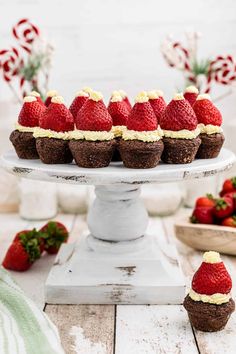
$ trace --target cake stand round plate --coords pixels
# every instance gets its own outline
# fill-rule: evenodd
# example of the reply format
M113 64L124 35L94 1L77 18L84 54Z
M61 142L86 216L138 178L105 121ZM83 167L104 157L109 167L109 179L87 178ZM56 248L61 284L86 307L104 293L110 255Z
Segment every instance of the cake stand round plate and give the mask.
M25 178L74 184L95 185L96 198L88 213L88 224L89 234L79 235L77 244L63 244L56 258L47 280L45 289L47 303L68 304L181 304L185 293L185 281L180 267L177 253L174 245L167 244L159 241L158 230L152 230L152 235L147 235L148 217L147 212L140 198L141 185L147 183L159 183L177 181L187 179L207 177L230 169L235 162L235 155L227 149L223 149L217 158L208 160L195 160L192 164L180 165L173 165L161 164L152 169L127 169L120 163L112 163L108 168L92 169L79 168L75 164L61 165L46 165L37 160L20 160L14 152L7 152L1 159L2 166L11 173Z

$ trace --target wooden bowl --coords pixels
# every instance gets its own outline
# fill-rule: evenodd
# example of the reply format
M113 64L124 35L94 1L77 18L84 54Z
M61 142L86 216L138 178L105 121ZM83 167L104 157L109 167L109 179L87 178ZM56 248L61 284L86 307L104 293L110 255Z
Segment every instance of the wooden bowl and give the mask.
M197 224L193 224L189 222L187 218L183 218L185 219L181 219L175 223L175 230L177 239L178 239L187 245L195 249L200 250L207 251L211 250L230 255L236 255L236 228L215 225Z

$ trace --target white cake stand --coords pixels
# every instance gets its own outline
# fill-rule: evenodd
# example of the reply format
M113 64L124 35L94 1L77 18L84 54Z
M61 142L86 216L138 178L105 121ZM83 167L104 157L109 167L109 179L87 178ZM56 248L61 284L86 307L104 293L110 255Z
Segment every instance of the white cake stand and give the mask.
M140 185L147 183L157 183L179 181L186 179L206 177L227 170L232 167L235 160L234 154L223 148L218 158L207 160L197 160L190 164L184 165L173 165L161 164L154 169L142 170L125 169L121 163L113 163L108 168L92 169L79 168L75 164L61 165L46 165L37 160L19 160L14 152L6 153L2 158L2 164L7 171L22 177L32 179L77 184L95 185L96 198L88 213L88 221L89 235L79 236L78 244L66 244L62 246L46 282L46 299L47 303L68 304L114 304L118 303L131 304L178 304L182 302L185 290L184 278L180 268L175 246L159 242L158 235L146 235L148 220L147 212L140 198Z

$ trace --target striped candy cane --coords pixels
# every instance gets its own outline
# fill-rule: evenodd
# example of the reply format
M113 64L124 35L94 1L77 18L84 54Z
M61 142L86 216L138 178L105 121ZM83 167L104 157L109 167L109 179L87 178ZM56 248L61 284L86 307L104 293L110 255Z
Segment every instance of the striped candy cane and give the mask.
M13 27L12 31L13 35L17 40L22 49L23 49L29 53L31 53L31 47L34 41L39 35L39 29L27 19L25 18L18 21L18 23Z

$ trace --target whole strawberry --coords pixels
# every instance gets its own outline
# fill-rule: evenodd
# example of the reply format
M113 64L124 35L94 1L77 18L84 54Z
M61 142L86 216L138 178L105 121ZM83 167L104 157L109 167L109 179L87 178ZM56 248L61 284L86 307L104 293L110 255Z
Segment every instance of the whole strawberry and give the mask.
M149 99L147 93L143 91L136 98L136 102L132 109L132 110L129 116L127 124L127 128L130 130L139 131L153 131L157 129L157 119L150 103L149 104Z
M223 220L221 223L222 226L233 227L235 228L236 226L236 216L234 215L235 216L231 216L224 219Z
M52 97L57 96L58 96L58 92L55 90L51 90L47 92L47 96L45 102L45 106L48 107L51 103L51 101Z
M160 118L164 112L166 107L166 103L163 97L163 95L162 91L158 90L148 91L149 102L151 105L156 116L158 123L160 119Z
M67 228L61 223L56 221L50 221L40 229L40 232L42 232L42 236L44 243L44 248L47 253L52 254L57 254L62 243L63 243L67 242L69 235Z
M220 112L214 105L210 100L210 96L205 94L206 95L200 95L198 96L196 101L193 106L194 111L197 117L198 123L200 123L206 125L210 125L221 126L222 124L222 116Z
M35 228L31 230L25 230L18 232L13 240L13 242L18 241L20 241L24 243L25 244L29 241L33 239L36 239L38 242L40 250L41 255L42 254L44 250L44 241L42 233L38 231Z
M193 212L191 218L190 216L190 221L191 223L208 224L214 224L213 208L211 207L203 207L199 206L201 207L196 207Z
M198 207L206 207L213 208L215 205L215 200L211 194L207 194L207 195L203 197L199 197L196 201L196 202L195 206Z
M111 99L108 106L108 111L112 118L113 124L115 126L126 126L129 114L129 110L127 107L127 105L120 94L115 94L117 95L112 95Z
M41 106L45 107L45 105L40 95L37 91L31 91L29 95L30 96L35 97L37 101Z
M236 191L234 192L229 192L225 194L224 193L224 197L231 198L233 202L234 210L235 212L236 210Z
M25 97L24 98L24 103L21 110L19 114L18 121L19 124L26 127L35 127L39 125L39 120L45 110L45 105L44 107L38 103L35 97L31 96L27 96Z
M213 209L214 214L218 219L222 219L232 215L234 210L234 204L232 198L223 196L225 197L216 199L215 201L215 205Z
M227 193L232 192L236 192L236 177L234 177L230 179L226 179L223 184L222 191L220 193L221 198L223 196Z
M40 258L41 253L40 249L39 238L32 236L32 230L24 230L16 235L16 236L9 248L6 254L2 264L6 269L18 271L24 271L30 268L34 261Z
M120 90L117 92L121 95L124 102L125 103L128 110L130 112L132 108L132 106L130 102L126 92L124 90Z
M99 92L93 91L90 95L89 99L87 100L79 111L75 120L76 128L80 130L87 131L110 131L112 127L112 119L103 101L103 96Z
M184 94L184 98L189 102L191 106L193 106L197 98L199 93L198 89L194 86L188 86L185 90Z
M168 104L165 110L160 119L160 124L161 128L165 130L175 131L184 130L182 129L191 130L195 130L197 127L197 118L191 106L188 101L184 99L183 95L181 93L175 95L174 99Z
M87 100L89 96L89 94L83 91L78 91L80 92L77 92L75 97L69 108L69 109L72 114L75 120L79 111Z
M64 132L69 131L74 129L74 120L72 115L69 110L68 110L64 104L64 99L60 96L56 96L52 97L51 103L44 112L40 118L39 121L40 128L54 130L52 131L60 132Z

